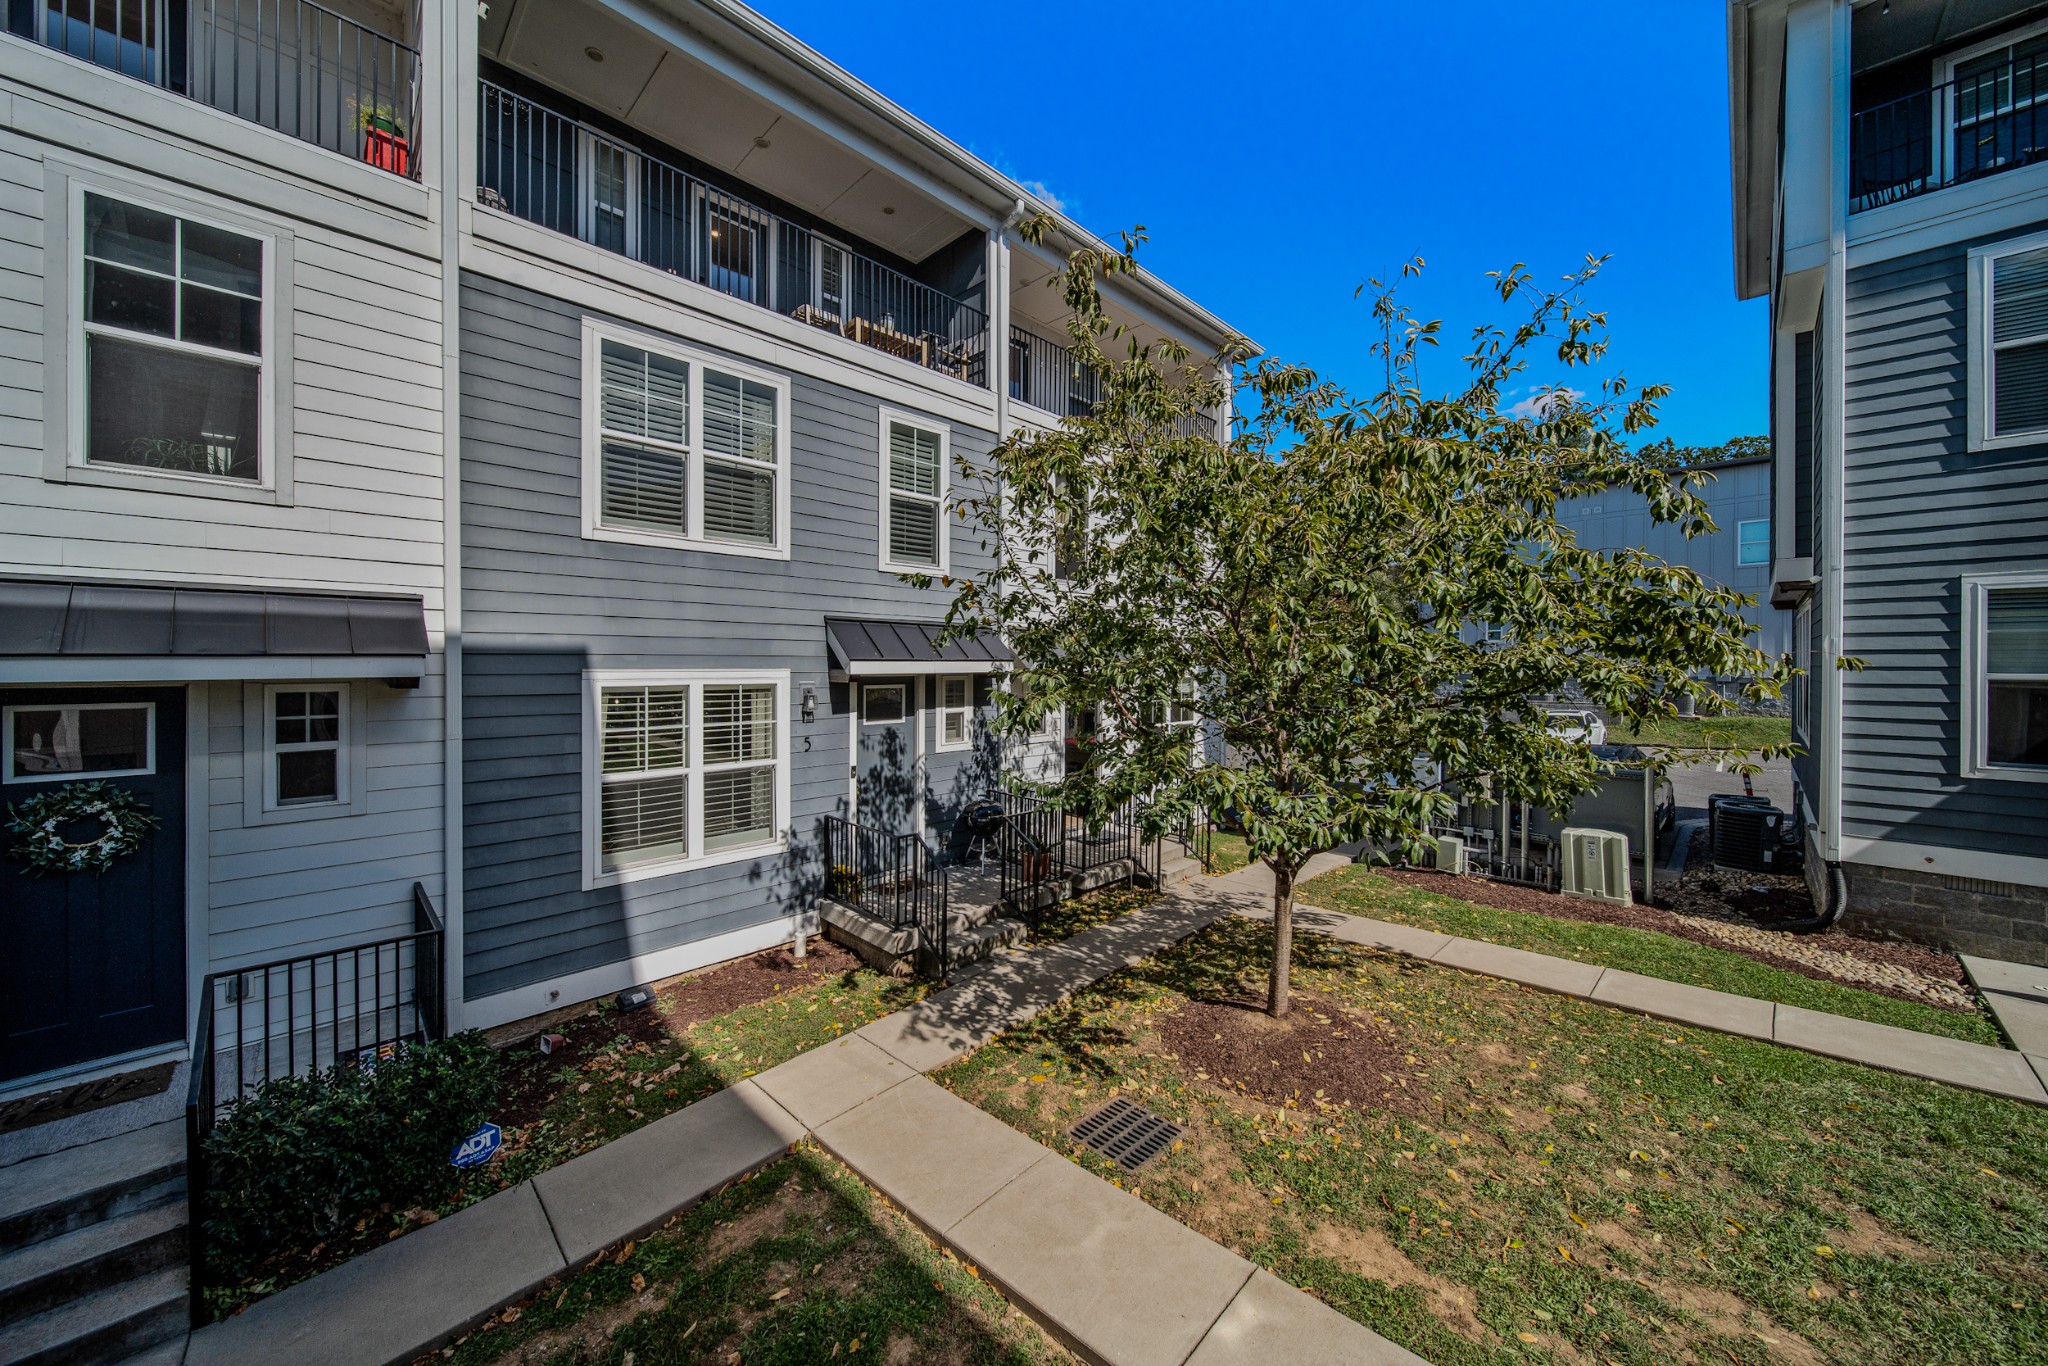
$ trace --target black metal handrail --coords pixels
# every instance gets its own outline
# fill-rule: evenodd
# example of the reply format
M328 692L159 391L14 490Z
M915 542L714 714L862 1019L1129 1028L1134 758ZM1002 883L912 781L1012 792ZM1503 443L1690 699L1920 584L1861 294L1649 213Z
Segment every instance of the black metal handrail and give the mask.
M230 1106L269 1080L370 1062L404 1042L437 1040L445 1036L444 927L424 886L415 882L412 893L414 931L358 945L212 973L203 981L192 1049L186 1111L188 1207L192 1322L205 1323L207 1163L205 1145L224 1103ZM232 1094L224 1098L218 1071L225 1065L233 1070Z
M1862 210L1900 201L1941 188L2034 163L2048 156L2048 54L2022 57L1851 114L1848 192L1852 209Z
M10 6L9 32L298 139L414 180L421 174L417 152L421 121L421 56L416 47L310 0L191 0L183 6L184 42L174 44L175 20L147 0L74 0L70 3Z
M1163 862L1162 842L1143 833L1145 805L1142 799L1128 799L1106 818L1090 821L1066 810L1056 799L1018 792L1000 793L1005 817L997 838L1003 899L1035 919L1045 899L1040 892L1048 883L1060 888L1070 879L1119 862L1127 865L1126 880L1144 874L1157 886Z
M912 928L916 931L921 972L943 980L948 965L949 883L947 872L921 838L865 826L840 816L825 817L824 840L827 860L825 894L893 928Z
M692 175L642 149L484 80L482 86L478 202L933 370L987 386L988 315L979 308Z

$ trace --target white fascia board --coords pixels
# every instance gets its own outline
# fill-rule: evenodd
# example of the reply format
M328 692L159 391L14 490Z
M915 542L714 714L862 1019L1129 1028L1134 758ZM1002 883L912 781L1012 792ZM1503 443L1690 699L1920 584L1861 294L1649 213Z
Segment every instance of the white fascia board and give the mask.
M0 659L0 684L17 685L321 679L411 680L429 673L425 656L280 656L249 657L205 656L74 657L58 656L25 656Z

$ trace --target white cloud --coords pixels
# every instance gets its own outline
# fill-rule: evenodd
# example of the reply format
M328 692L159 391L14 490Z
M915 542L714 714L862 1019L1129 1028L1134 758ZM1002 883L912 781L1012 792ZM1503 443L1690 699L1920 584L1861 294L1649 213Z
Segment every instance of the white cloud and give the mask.
M1544 389L1532 390L1529 395L1506 410L1509 416L1519 419L1539 419L1546 416L1552 404L1562 397L1574 402L1584 398L1584 391L1562 386L1554 389Z
M1020 180L1023 188L1056 212L1065 213L1067 209L1066 201L1047 186L1042 180Z

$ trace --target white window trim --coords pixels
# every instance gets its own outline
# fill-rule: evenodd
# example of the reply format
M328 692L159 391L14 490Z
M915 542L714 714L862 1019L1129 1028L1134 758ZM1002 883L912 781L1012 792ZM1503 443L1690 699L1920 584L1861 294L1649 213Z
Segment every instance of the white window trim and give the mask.
M947 515L950 495L950 426L905 411L884 407L880 411L878 434L879 502L878 519L879 565L884 572L931 574L945 576L950 573L950 523ZM903 563L892 560L890 552L889 517L891 499L897 495L891 483L890 433L892 425L902 425L939 436L938 489L936 497L937 563ZM906 494L901 496L921 498L925 495Z
M841 242L813 232L810 267L811 273L810 297L806 301L815 309L844 323L849 315L845 299L851 289L850 279L853 256L851 249ZM838 253L842 263L840 288L841 298L836 310L827 307L824 302L823 290L825 257L828 252Z
M265 810L269 811L294 810L317 806L323 807L346 806L350 800L351 788L347 761L354 728L350 723L351 689L345 684L306 683L291 682L267 684L264 689ZM276 737L276 699L283 692L327 692L337 692L337 739L332 746L335 757L336 793L331 799L288 803L282 800L278 790L277 771L278 756L283 753L325 748L325 743L281 746Z
M1741 519L1736 526L1736 538L1737 566L1747 568L1763 567L1768 568L1771 563L1770 518ZM1744 532L1748 527L1763 525L1766 529L1763 553L1763 558L1758 560L1745 559L1743 554L1744 540Z
M46 416L61 416L47 433L45 479L180 492L290 504L292 423L280 421L280 410L289 411L292 377L291 339L279 320L293 318L289 297L290 238L282 230L155 191L126 186L108 176L72 176L53 165L45 200L62 206L62 221L45 224L48 238L64 242L64 260L46 263L46 355L45 391L56 398L45 408ZM251 480L89 461L87 335L93 331L170 351L249 365L247 355L85 322L85 197L90 193L262 242L261 348L253 366L258 370L258 479Z
M2048 231L1971 248L1967 264L1967 447L1971 452L2048 445L2048 427L2012 434L1997 433L1992 429L1995 418L1992 328L1993 274L1995 263L2001 257L2048 246Z
M692 239L691 249L697 274L708 287L712 269L708 236L712 213L743 226L754 234L756 250L753 261L757 297L730 294L723 290L717 290L726 296L775 311L778 305L773 296L779 271L778 242L779 234L773 230L772 216L732 195L698 184L693 198Z
M248 827L360 815L367 811L368 687L357 681L336 679L294 680L247 682L243 685L243 826ZM271 697L278 691L332 690L341 692L342 742L338 750L338 785L342 795L339 801L278 805L274 798L275 770Z
M2048 783L2048 767L2037 768L1992 764L1985 759L1986 736L1984 723L1989 704L1989 678L1985 671L1987 657L1988 595L1992 590L2018 588L2048 588L2048 572L1962 576L1960 752L1963 777L2013 782Z
M583 887L585 891L751 860L787 852L792 818L790 803L790 672L786 670L708 670L652 671L587 670L582 673ZM605 870L601 848L602 722L601 694L605 688L660 686L689 688L687 764L687 849L699 852L703 847L702 699L704 686L733 685L773 686L776 690L775 715L774 803L778 827L771 839L752 844ZM759 767L759 762L718 767Z
M156 704L152 702L114 701L83 703L59 701L8 706L0 710L0 744L5 746L4 754L0 754L0 782L8 785L100 780L112 778L153 775L156 771ZM13 770L14 757L13 728L15 714L24 711L69 710L85 711L135 707L139 705L146 709L145 748L145 767L117 770L36 774L16 774Z
M910 685L904 682L860 683L859 714L862 725L889 726L900 725L911 720L915 715ZM902 696L901 714L896 719L870 720L868 714L867 695L876 691L895 691Z
M1802 673L1792 680L1791 713L1791 735L1794 740L1810 746L1812 739L1808 720L1815 681L1811 674L1813 664L1811 644L1813 601L1810 596L1801 602L1794 615L1792 658Z
M943 675L937 677L935 687L937 704L934 709L936 715L935 750L941 752L969 751L974 747L975 727L974 677L970 675ZM949 707L944 704L946 686L954 681L963 685L966 691L966 703L959 707ZM961 739L949 742L946 738L946 720L953 713L961 716Z
M623 255L636 258L641 215L640 210L641 177L639 152L585 128L579 128L577 133L578 183L578 227L582 239L594 245L599 218L596 197L597 150L600 144L618 150L624 158L622 175L625 198L623 209Z
M721 555L786 561L790 559L791 385L788 377L675 343L665 338L586 317L583 324L582 423L582 531L583 539L688 550ZM659 354L689 366L689 404L685 494L689 531L683 535L602 525L602 445L601 346L606 340ZM703 410L703 368L773 388L777 396L773 545L757 546L706 538L702 535L704 450L702 438Z

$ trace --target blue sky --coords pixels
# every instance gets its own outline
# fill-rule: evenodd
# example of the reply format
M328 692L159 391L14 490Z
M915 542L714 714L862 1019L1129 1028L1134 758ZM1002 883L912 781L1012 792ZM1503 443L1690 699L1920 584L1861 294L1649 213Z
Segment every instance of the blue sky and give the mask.
M1616 359L1631 381L1673 385L1657 433L1693 445L1764 430L1767 317L1761 300L1739 305L1732 291L1723 7L1712 0L1531 4L1527 0L1266 4L1252 8L1210 0L1056 9L834 0L754 0L769 17L1007 174L1048 188L1081 223L1105 235L1142 222L1151 232L1145 263L1268 349L1368 391L1378 386L1369 314L1353 289L1419 253L1429 270L1405 295L1418 314L1445 319L1447 340L1423 375L1429 388L1451 388L1471 324L1510 319L1491 304L1483 272L1521 260L1553 279L1591 252L1613 255L1592 298L1609 312Z

